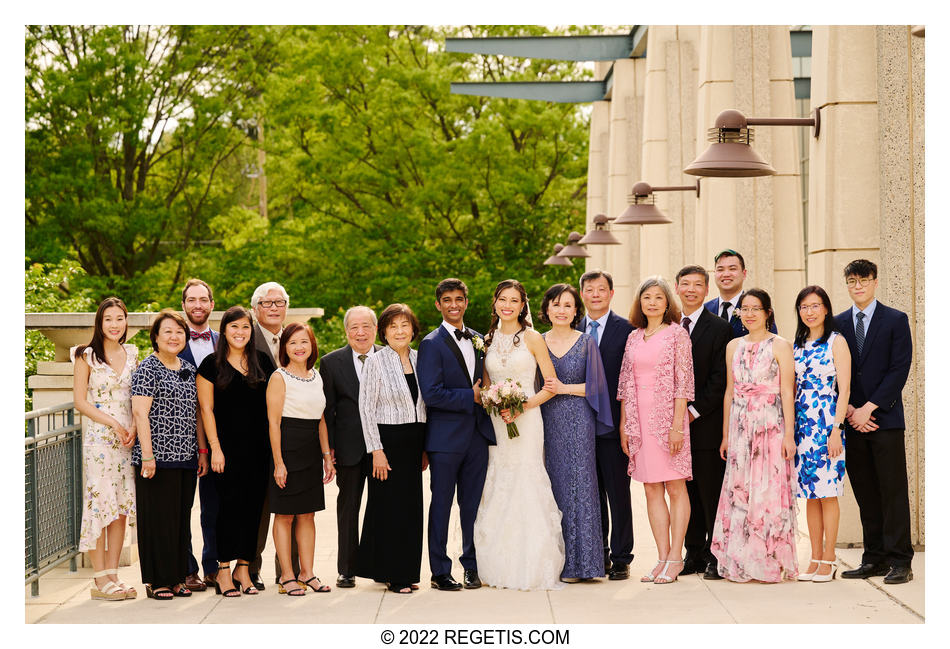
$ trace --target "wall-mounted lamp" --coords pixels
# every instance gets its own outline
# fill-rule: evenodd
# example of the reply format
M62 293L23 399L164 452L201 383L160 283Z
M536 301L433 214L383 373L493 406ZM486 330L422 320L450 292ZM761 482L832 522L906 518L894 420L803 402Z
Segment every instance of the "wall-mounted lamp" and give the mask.
M554 254L546 259L543 263L543 265L573 266L573 263L568 258L559 256L557 255L565 247L559 243L554 245Z
M586 233L579 241L579 245L618 245L622 243L608 230L607 225L610 219L605 214L598 214L592 218L594 229Z
M631 224L635 225L658 224L668 224L673 222L656 207L654 193L666 191L695 191L698 199L700 192L700 179L694 185L654 187L645 182L639 182L634 185L631 193L628 197L629 207L614 221L615 225Z
M592 256L582 247L578 243L583 236L579 233L575 231L570 233L568 239L569 243L558 253L558 256L566 258L584 258Z
M917 25L911 28L911 35L916 37L925 38L925 25Z
M697 176L720 177L754 177L772 175L778 173L752 149L751 145L754 138L751 126L764 125L805 125L814 127L814 137L818 137L820 129L820 114L816 107L813 118L747 118L738 110L725 110L717 116L714 128L708 130L709 147L685 169L684 173Z

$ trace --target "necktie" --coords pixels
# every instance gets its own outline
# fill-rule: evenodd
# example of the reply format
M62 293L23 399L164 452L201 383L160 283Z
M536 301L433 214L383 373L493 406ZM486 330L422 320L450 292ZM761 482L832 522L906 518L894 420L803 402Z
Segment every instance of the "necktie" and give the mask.
M599 337L598 330L600 326L599 322L591 320L589 324L590 330L590 335L595 339L595 343L599 345Z
M472 337L472 333L466 329L464 330L455 329L454 334L457 340L460 341L464 338L470 340Z
M361 364L365 364L365 361L367 357L367 354L359 354L358 357L359 361L360 359Z
M686 330L689 334L690 330L691 321L689 317L685 317L682 322L682 325Z
M728 310L731 305L731 302L723 302L721 305L720 317L725 320L729 320Z
M858 322L855 331L856 344L859 356L862 354L863 346L865 339L865 326L863 321L866 315L862 312L858 312L856 315Z
M192 340L211 340L212 336L210 328L207 330L200 333L193 330L190 331L190 336Z

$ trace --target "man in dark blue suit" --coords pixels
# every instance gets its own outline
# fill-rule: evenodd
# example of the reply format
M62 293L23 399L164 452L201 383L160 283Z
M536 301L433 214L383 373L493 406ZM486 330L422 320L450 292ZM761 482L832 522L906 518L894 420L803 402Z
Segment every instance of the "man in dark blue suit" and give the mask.
M214 307L212 291L209 285L202 280L193 278L187 281L182 292L182 309L189 328L189 335L185 346L178 356L191 363L197 368L205 357L213 353L218 340L219 334L211 329L209 319ZM215 527L219 508L218 497L213 478L206 469L200 476L198 481L199 501L201 510L200 514L203 542L201 563L204 575L204 582L198 576L198 564L192 552L189 556L188 575L185 582L186 587L192 590L204 591L208 585L214 585L214 577L218 568ZM201 462L208 463L207 448L199 450L199 467ZM191 541L189 529L189 549Z
M743 293L743 284L747 274L744 259L740 253L731 249L725 249L714 257L715 266L714 277L720 296L705 303L705 308L730 323L732 330L732 338L742 337L748 333L738 314L737 307ZM769 330L773 333L777 333L777 328L773 322Z
M608 434L596 437L595 447L605 563L605 570L610 580L628 579L629 566L633 558L633 533L630 488L630 480L627 470L629 459L621 450L619 432L616 428ZM598 344L607 381L613 420L616 425L620 420L620 404L617 399L620 369L628 335L633 329L629 322L609 309L614 292L612 276L598 269L583 273L579 281L581 294L587 314L577 325L577 329L591 335Z
M878 285L876 264L860 258L847 264L844 273L853 307L835 316L836 323L848 343L852 358L851 393L847 416L846 437L846 467L860 512L864 547L861 565L856 569L843 572L842 578L861 578L884 575L886 584L905 583L913 578L910 564L913 557L904 442L905 426L901 391L907 380L912 359L912 341L907 315L875 300L875 292Z
M463 316L468 304L467 287L461 280L449 278L441 281L436 288L436 308L442 315L443 323L423 339L419 346L417 368L420 390L426 406L427 419L425 449L429 460L431 495L427 538L432 587L441 590L458 590L463 587L451 576L452 563L446 552L449 520L453 497L457 488L463 546L460 562L464 570L463 581L465 588L480 588L473 536L474 524L487 472L488 446L495 444L494 429L480 401L481 376L483 372L484 348L481 336L463 325Z

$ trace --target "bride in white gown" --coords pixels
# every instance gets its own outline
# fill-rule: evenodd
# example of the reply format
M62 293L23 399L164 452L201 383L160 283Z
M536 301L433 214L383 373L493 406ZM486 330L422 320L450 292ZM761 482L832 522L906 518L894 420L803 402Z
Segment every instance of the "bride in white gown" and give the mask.
M544 378L555 377L555 371L542 336L527 325L527 299L523 286L515 280L505 280L495 288L492 323L486 338L490 340L485 359L486 377L483 384L510 379L520 382L528 399L522 414L503 412L504 416L491 416L498 445L489 447L489 461L482 497L474 526L474 536L480 578L486 585L523 590L552 590L564 587L559 578L565 559L560 513L553 495L551 484L543 463L543 425L539 405L553 396L551 392L534 390L536 369L540 366ZM515 421L520 435L509 440L505 421Z

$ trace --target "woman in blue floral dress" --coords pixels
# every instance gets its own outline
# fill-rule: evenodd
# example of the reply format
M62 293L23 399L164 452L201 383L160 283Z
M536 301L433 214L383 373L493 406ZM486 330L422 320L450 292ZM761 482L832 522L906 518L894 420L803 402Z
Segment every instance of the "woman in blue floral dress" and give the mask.
M806 510L811 550L809 568L798 576L799 581L831 582L835 573L835 546L839 522L838 498L843 492L845 461L843 430L849 396L851 357L846 341L836 330L831 304L827 294L820 286L807 286L797 295L796 304L798 323L794 347L796 382L795 421L795 438L797 449L795 460L799 497L807 500Z

